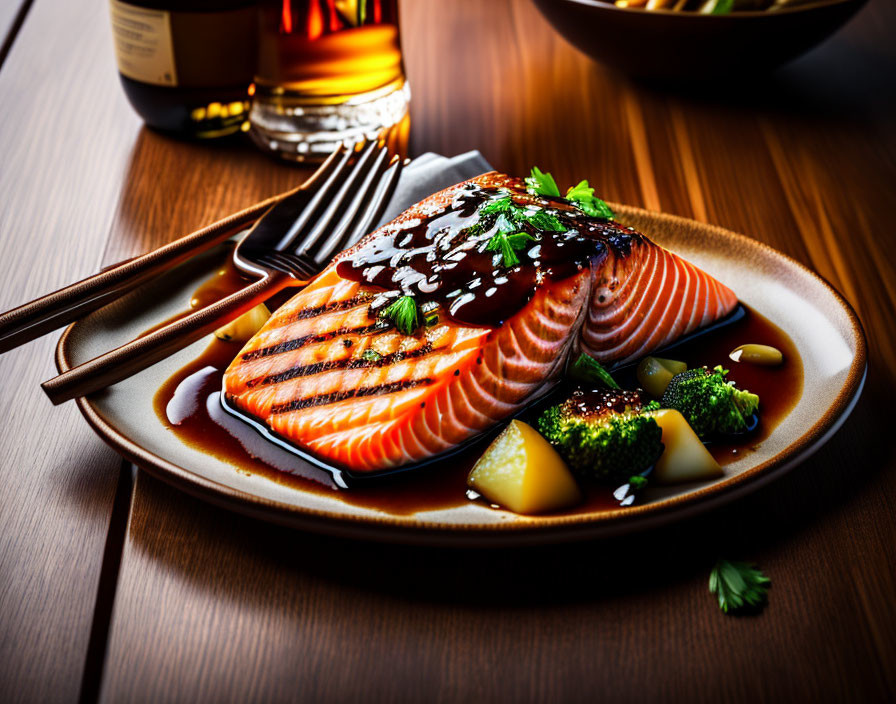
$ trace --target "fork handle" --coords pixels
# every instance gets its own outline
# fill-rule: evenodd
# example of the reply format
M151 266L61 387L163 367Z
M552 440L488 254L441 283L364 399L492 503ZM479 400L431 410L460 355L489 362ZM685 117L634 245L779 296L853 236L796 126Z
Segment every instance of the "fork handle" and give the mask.
M295 280L285 274L274 272L264 278L221 300L149 334L132 341L69 370L45 382L41 386L54 405L98 391L133 375L211 333L219 327L243 314L285 287L295 284Z
M106 268L97 274L75 283L0 315L0 354L74 321L118 298L154 276L244 229L263 215L272 206L289 197L309 197L326 178L344 150L340 145L300 186L269 198L150 252Z
M100 272L0 315L0 354L63 326L111 302L162 271L217 243L223 241L255 221L269 208L287 194L281 194L254 205L153 251L106 268Z

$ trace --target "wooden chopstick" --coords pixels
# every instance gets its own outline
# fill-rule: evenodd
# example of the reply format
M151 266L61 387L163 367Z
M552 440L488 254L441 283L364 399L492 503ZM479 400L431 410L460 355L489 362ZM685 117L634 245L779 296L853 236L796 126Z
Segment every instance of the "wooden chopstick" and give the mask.
M275 271L221 300L159 329L66 371L40 384L54 405L82 396L120 381L211 333L216 329L253 308L284 288L302 284L285 274Z
M336 153L335 151L307 180L295 188L264 200L155 250L104 269L98 273L0 315L0 353L7 351L74 321L120 297L151 278L226 239L252 224L270 208L284 198L303 190L316 188L321 174L326 172Z

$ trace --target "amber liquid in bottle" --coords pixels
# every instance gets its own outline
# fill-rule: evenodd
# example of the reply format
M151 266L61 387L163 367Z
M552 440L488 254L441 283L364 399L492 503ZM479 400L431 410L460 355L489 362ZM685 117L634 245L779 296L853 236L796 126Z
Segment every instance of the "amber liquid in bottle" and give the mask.
M129 101L147 124L154 128L192 138L215 138L248 129L249 89L252 80L256 56L257 28L257 2L241 0L113 0L110 4L113 34L121 81Z

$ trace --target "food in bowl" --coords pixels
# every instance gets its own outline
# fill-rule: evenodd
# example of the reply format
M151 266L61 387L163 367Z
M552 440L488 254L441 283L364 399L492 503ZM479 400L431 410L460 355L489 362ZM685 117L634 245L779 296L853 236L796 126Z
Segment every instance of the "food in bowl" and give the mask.
M815 3L819 0L615 0L615 6L623 8L642 8L646 10L663 10L693 12L704 14L727 14L732 12L751 11L773 11Z

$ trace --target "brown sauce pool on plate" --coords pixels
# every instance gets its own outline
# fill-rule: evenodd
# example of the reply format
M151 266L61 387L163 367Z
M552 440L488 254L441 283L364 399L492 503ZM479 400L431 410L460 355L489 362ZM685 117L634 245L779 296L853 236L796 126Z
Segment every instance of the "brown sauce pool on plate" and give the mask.
M155 410L162 423L182 441L236 467L238 471L264 476L270 480L307 492L337 497L349 504L401 515L465 505L466 477L485 445L480 444L441 463L402 475L380 486L340 490L326 471L307 465L297 458L292 462L304 465L301 476L278 468L264 458L265 447L271 444L246 424L222 410L218 401L224 370L239 350L241 345L214 340L204 353L169 378L158 391L154 399ZM764 440L795 404L802 389L802 366L792 342L782 331L756 312L749 311L745 319L723 330L692 343L693 349L679 350L675 357L685 359L690 367L727 361L728 353L746 340L776 346L784 353L785 361L782 366L769 368L746 364L725 364L731 371L730 378L761 397L760 427L739 441L710 445L711 452L723 466L749 452ZM585 486L586 501L571 510L576 513L616 508L611 487Z
M460 454L374 485L343 490L337 487L329 473L294 456L284 463L284 453L245 423L223 411L219 399L224 370L240 350L241 344L214 339L202 354L166 380L154 397L154 408L161 422L186 444L207 453L235 467L236 471L263 476L267 479L305 492L334 497L352 505L377 510L399 516L466 505L466 476L487 445L479 442ZM710 451L723 467L755 449L791 410L801 395L803 379L802 365L795 347L785 332L756 312L747 308L745 317L719 330L697 338L669 352L669 357L686 361L689 367L722 365L731 372L728 378L760 396L760 424L754 431L735 441L710 444ZM730 361L727 354L744 343L758 343L777 347L784 355L782 366L768 367ZM202 298L201 306L223 297L246 283L227 265L223 271L201 287L193 299ZM585 485L586 501L562 513L574 514L619 508L611 493L615 487Z
M224 411L219 401L224 371L239 351L242 345L214 339L199 357L179 370L164 383L154 396L154 408L161 422L182 441L234 466L240 471L265 477L275 482L320 495L335 496L348 503L401 515L455 506L465 503L466 477L482 448L473 448L471 453L453 457L446 467L433 467L433 471L410 473L383 485L342 490L336 486L329 473L302 461L299 457L290 458L294 466L302 465L300 475L276 467L269 456L283 456L283 451L271 452L274 446L248 425Z
M225 245L228 259L214 272L216 273L199 286L194 292L190 302L190 309L180 312L145 330L140 336L146 336L168 325L184 318L192 313L209 305L214 304L248 285L251 281L244 277L232 263L230 258L234 245Z

